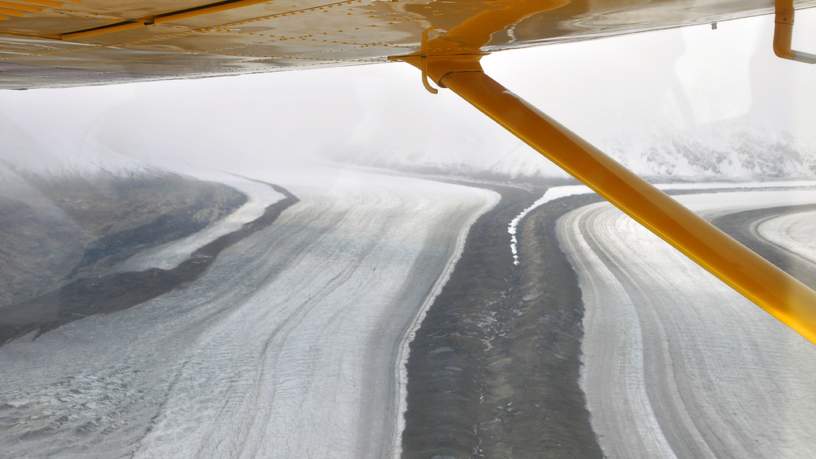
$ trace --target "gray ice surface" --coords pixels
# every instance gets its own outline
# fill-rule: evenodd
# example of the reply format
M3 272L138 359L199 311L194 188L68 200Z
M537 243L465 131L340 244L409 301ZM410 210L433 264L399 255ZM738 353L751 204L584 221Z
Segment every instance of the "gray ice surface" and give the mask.
M334 168L305 174L259 174L258 178L284 186L301 199L298 204L286 210L274 224L225 250L201 278L187 286L125 311L78 320L37 338L23 337L0 348L0 443L3 455L11 457L59 455L65 457L350 457L388 457L397 449L399 419L401 358L408 332L426 300L461 249L461 241L474 219L495 204L495 192L417 179Z

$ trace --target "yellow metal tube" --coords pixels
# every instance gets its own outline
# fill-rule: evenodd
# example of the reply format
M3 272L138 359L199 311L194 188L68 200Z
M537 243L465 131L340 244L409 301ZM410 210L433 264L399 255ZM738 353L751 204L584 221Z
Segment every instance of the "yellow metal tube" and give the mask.
M810 54L792 49L792 45L795 11L793 0L776 0L775 5L775 23L773 43L773 49L775 54L781 58L806 63L812 64L816 63L816 55Z
M701 266L816 345L816 292L767 261L639 177L508 90L485 74L475 58L468 64L467 59L453 57L454 63L449 67L441 56L439 61L427 68L430 76L441 85L450 89L522 140Z

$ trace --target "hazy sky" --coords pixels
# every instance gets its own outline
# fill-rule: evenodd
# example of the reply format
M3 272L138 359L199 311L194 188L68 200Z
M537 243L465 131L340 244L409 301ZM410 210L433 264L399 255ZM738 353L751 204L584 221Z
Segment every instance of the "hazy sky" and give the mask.
M413 156L426 160L450 151L488 166L495 157L525 149L517 141L448 91L433 97L422 88L418 72L402 63L346 68L312 70L190 81L160 82L100 87L19 92L0 91L0 120L10 121L46 146L68 152L94 146L98 139L125 154L142 157L176 157L195 162L203 158L220 167L246 167L316 154L352 152ZM620 141L631 141L668 132L680 132L701 124L727 121L770 132L788 130L801 142L816 145L816 67L776 59L771 52L772 18L767 16L719 24L718 31L704 26L499 53L484 59L488 73L573 130L602 146ZM816 11L798 12L795 44L816 53Z

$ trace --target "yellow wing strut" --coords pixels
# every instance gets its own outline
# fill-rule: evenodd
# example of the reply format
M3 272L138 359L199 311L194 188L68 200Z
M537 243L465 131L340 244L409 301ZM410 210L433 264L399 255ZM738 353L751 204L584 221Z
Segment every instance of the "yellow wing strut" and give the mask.
M816 345L816 292L701 218L520 98L485 74L479 62L480 55L455 55L451 56L407 56L399 58L418 67L441 87L450 89L522 140L701 266Z

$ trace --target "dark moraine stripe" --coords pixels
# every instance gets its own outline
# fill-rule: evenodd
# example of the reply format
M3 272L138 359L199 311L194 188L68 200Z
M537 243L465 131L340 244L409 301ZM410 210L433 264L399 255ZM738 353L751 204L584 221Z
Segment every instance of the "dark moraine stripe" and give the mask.
M58 289L24 302L5 307L0 313L0 344L33 331L41 334L70 322L95 314L108 313L126 309L150 300L196 280L208 269L222 251L251 235L271 225L285 210L299 201L297 197L279 185L266 184L285 196L283 199L268 206L260 217L243 225L240 229L222 236L198 249L186 260L172 270L155 268L137 272L116 273L95 277L77 279Z
M516 188L490 186L503 196L496 208L479 219L470 230L464 252L450 279L430 309L412 344L408 367L408 395L405 430L403 434L403 455L408 458L457 457L601 457L601 452L590 424L584 396L579 384L583 309L576 277L558 244L555 234L555 220L568 211L598 198L593 196L563 199L540 207L528 215L519 227L521 265L514 268L509 248L508 223L544 193L543 187L530 192Z

